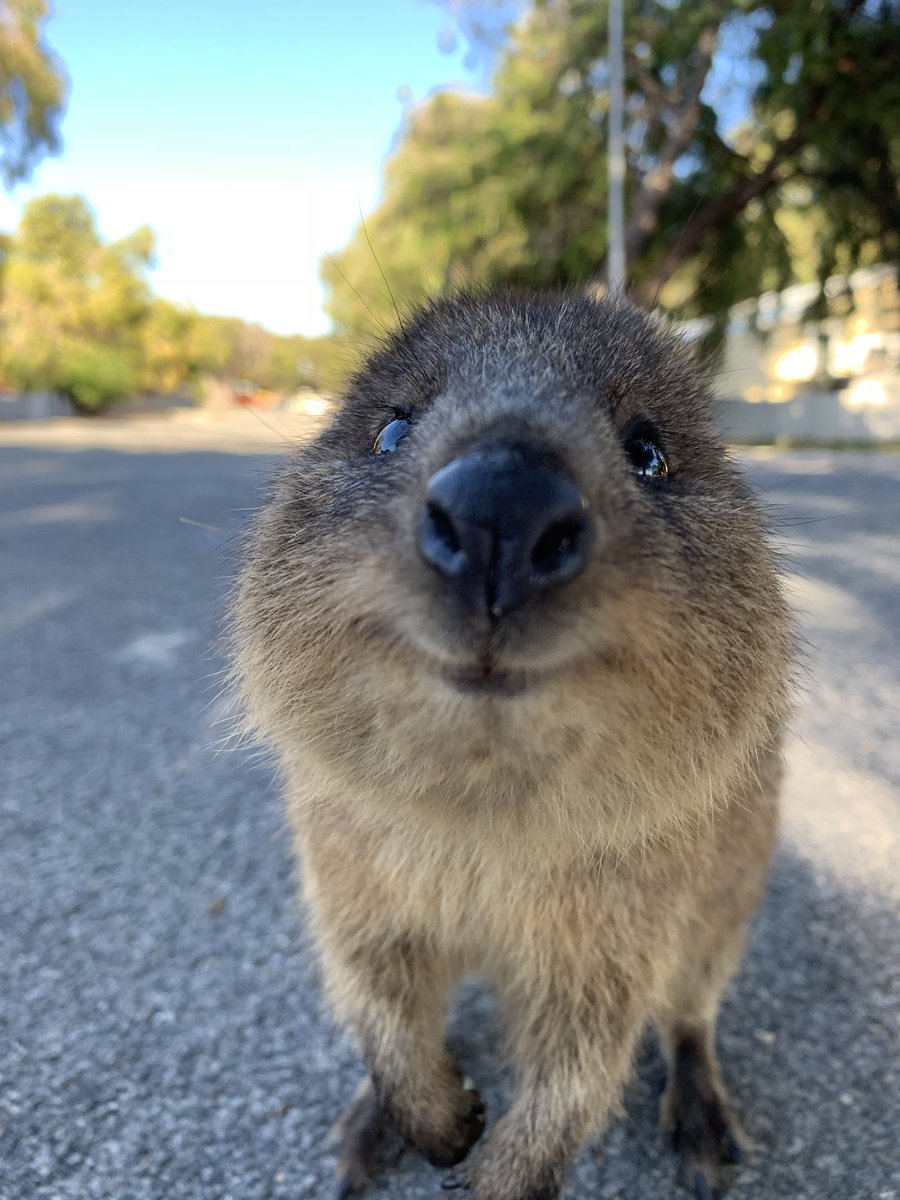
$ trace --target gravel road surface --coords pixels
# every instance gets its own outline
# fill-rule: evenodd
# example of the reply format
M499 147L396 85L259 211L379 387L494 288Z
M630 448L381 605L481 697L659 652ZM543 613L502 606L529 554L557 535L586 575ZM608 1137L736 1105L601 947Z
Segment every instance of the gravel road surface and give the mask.
M215 646L233 543L279 454L264 438L196 429L184 436L138 419L125 426L22 428L0 431L0 1200L329 1200L332 1164L326 1144L328 1128L353 1091L360 1072L353 1048L320 1011L315 963L293 895L294 873L271 769L258 755L222 749L221 659ZM811 453L754 454L747 463L780 531L808 643L804 698L793 727L782 844L767 901L719 1026L725 1074L755 1148L730 1200L900 1200L900 456ZM662 1066L649 1039L626 1097L626 1114L578 1163L566 1195L574 1200L660 1200L683 1195L655 1117ZM491 1002L476 986L465 988L451 1041L497 1115L509 1091ZM396 1200L435 1200L441 1176L408 1153L371 1194Z

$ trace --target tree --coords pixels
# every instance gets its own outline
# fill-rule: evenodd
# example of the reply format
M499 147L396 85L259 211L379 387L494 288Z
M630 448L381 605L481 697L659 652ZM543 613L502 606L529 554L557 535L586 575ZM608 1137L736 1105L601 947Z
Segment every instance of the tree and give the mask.
M407 304L415 303L438 288L459 285L471 276L489 278L496 273L511 277L532 265L523 217L515 211L508 179L496 170L504 130L497 101L444 92L411 114L403 139L386 168L385 201L342 253L323 262L322 275L329 292L329 310L339 327L359 336L393 320L392 302L378 264L384 264L392 291Z
M28 175L36 160L46 153L57 153L60 147L59 126L67 94L67 83L61 63L43 39L43 27L50 11L48 0L0 0L0 175L7 187Z
M57 390L65 394L82 410L94 410L134 391L141 383L142 332L152 301L146 273L153 259L154 234L145 227L117 242L103 243L93 213L83 197L50 195L32 201L25 210L18 232L9 240L4 275L0 364L8 381L21 388Z
M822 278L836 268L900 255L900 11L896 2L876 0L626 0L628 191L627 243L631 292L648 304L657 298L682 313L723 312L734 301L801 276ZM606 236L607 9L604 0L534 0L512 26L497 56L490 95L440 94L410 112L385 173L384 200L340 255L322 267L331 313L339 327L353 329L394 320L375 256L400 303L412 302L436 284L603 285ZM464 5L469 29L477 29L478 4ZM800 212L804 213L803 238L796 237Z
M47 195L28 204L17 232L0 239L3 288L0 300L0 375L6 384L28 390L52 390L68 396L79 410L92 413L136 392L185 393L206 375L230 382L245 378L266 389L288 393L303 385L337 388L350 367L337 340L278 336L260 326L231 317L207 316L153 295L147 275L154 258L154 234L145 226L116 241L106 243L99 233L94 214L84 197Z
M333 337L313 338L277 335L256 324L245 322L237 318L194 314L186 346L186 355L191 375L209 375L227 381L248 380L267 390L289 394L302 386L331 391L340 387L352 366L343 344Z

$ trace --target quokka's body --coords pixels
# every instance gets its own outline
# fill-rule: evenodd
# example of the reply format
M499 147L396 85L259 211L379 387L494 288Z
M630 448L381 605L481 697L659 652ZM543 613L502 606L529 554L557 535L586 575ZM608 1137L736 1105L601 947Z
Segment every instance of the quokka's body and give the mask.
M655 323L627 306L541 295L462 297L437 302L408 323L360 372L330 425L289 460L249 539L234 608L236 661L251 724L277 751L330 998L357 1038L371 1076L343 1121L339 1192L347 1196L367 1179L379 1133L388 1122L439 1166L461 1165L443 1184L485 1200L554 1200L563 1190L567 1164L616 1105L641 1031L655 1020L671 1067L663 1114L685 1153L699 1197L711 1195L738 1152L713 1046L715 1016L763 889L775 835L779 750L791 646L790 623L757 505L714 432L706 384L687 351ZM443 1048L446 1007L453 984L468 971L490 978L501 998L519 1082L510 1109L482 1139L485 1112Z

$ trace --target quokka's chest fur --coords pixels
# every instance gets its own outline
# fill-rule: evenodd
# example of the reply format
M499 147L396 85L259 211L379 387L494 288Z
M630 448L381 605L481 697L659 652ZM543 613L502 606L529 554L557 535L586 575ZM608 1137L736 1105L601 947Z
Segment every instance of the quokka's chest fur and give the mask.
M746 810L736 802L625 851L598 840L590 847L549 829L543 842L521 814L447 825L443 822L373 826L348 812L310 820L308 811L297 819L298 843L306 865L307 893L313 912L320 908L324 897L339 889L343 937L380 926L386 938L400 929L440 947L466 970L498 978L513 972L539 971L541 959L558 961L556 970L580 971L645 954L660 961L679 952L679 945L729 872L721 850L743 840L747 854L761 854L774 826L774 810L751 821Z

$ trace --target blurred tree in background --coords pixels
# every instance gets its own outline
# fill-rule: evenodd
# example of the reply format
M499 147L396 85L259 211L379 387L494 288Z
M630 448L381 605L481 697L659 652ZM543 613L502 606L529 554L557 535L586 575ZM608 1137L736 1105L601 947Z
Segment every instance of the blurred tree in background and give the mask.
M17 232L0 235L0 385L65 392L83 410L95 411L133 392L196 393L202 379L246 380L271 391L339 388L369 336L394 323L400 310L443 288L476 285L603 287L607 243L607 0L442 0L471 46L471 61L489 64L490 86L485 93L444 91L409 109L385 169L383 200L342 251L322 265L336 335L324 338L282 337L236 318L204 315L154 296L149 281L155 238L147 227L113 243L103 240L89 205L80 197L46 196L29 204ZM626 0L628 286L636 299L679 315L724 314L739 299L900 255L900 0ZM63 70L41 37L49 0L0 0L0 175L8 185L22 177L40 154L55 151L66 88Z
M26 209L18 232L9 241L3 284L2 314L3 334L0 353L4 377L23 389L51 389L69 396L79 409L93 410L139 387L141 362L140 330L152 302L146 275L153 253L153 234L146 227L118 242L103 244L93 214L83 197L48 195L32 202Z
M248 379L261 388L287 393L301 386L335 389L348 371L342 348L328 338L281 337L237 319L204 315L154 296L147 277L154 255L154 234L146 226L111 244L101 238L93 212L83 197L49 195L29 203L16 233L0 233L0 384L26 390L47 390L62 393L81 411L97 411L135 392L170 393L194 391L205 376L225 381ZM26 177L40 156L60 150L59 124L65 105L68 86L62 64L44 41L43 28L50 11L49 0L0 0L0 178L7 188Z
M280 336L236 318L208 316L154 296L147 278L154 256L154 234L145 226L119 241L105 242L98 231L95 217L84 197L47 195L29 203L16 233L2 236L3 273L0 300L0 381L18 389L55 391L67 396L80 411L93 412L138 392L170 394L193 391L205 376L225 381L249 380L263 389L289 393L301 386L335 388L347 371L339 349L330 340Z
M36 160L44 154L58 152L60 145L58 126L65 106L67 83L61 63L43 40L43 26L50 12L49 0L0 0L0 175L7 186L28 175Z
M628 188L626 241L631 291L640 302L662 304L680 315L723 312L735 301L798 280L822 280L836 271L900 255L900 5L889 0L626 0ZM384 199L342 252L322 264L329 311L339 329L357 333L395 320L382 270L401 306L413 304L438 287L471 283L499 285L603 285L606 239L607 5L605 0L531 0L493 48L495 66L489 95L442 93L411 109L385 170ZM472 41L496 35L496 2L452 3Z

